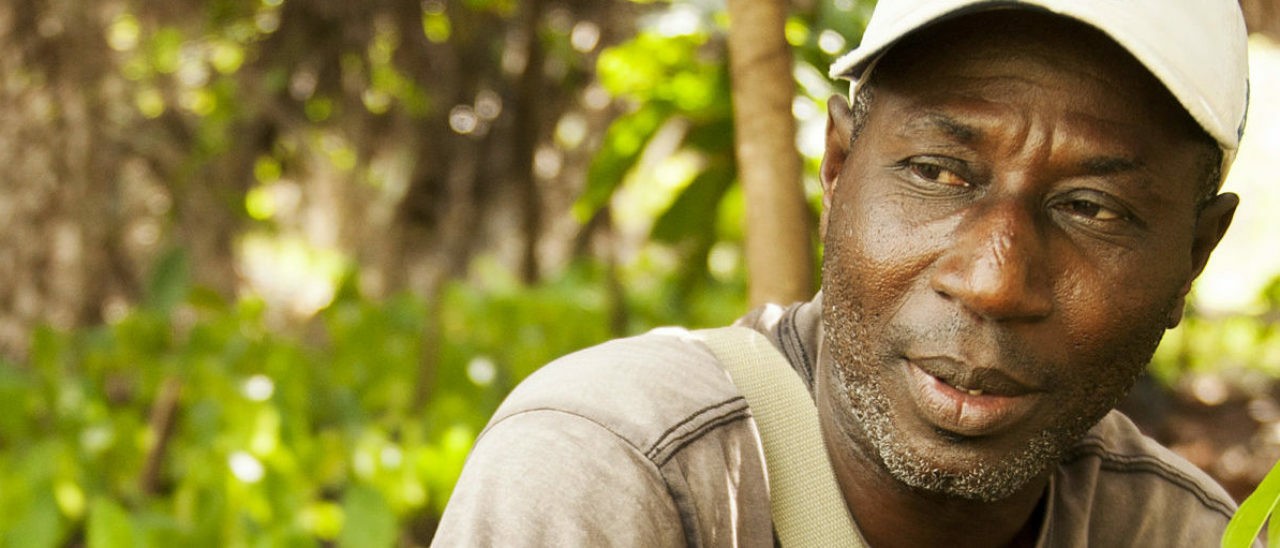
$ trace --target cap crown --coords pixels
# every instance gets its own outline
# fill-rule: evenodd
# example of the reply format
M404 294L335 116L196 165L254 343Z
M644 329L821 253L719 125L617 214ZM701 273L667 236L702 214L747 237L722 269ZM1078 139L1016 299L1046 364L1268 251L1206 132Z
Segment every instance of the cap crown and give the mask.
M1244 127L1248 98L1247 36L1242 13L1236 0L881 0L877 5L859 46L836 61L831 68L831 76L858 80L869 65L905 35L941 20L975 11L1018 8L1040 9L1074 19L1099 29L1128 51L1158 79L1192 117L1222 147L1225 167L1233 160Z

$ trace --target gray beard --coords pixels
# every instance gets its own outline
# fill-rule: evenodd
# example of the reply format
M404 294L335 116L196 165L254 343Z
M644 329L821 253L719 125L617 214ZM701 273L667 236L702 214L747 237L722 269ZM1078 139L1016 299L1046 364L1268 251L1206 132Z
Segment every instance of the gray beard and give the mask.
M961 470L942 470L932 464L932 460L912 446L892 423L892 407L881 380L872 372L885 366L874 359L874 352L867 343L870 337L857 311L839 311L830 300L825 299L824 338L834 362L829 365L837 385L835 390L844 408L851 411L860 431L846 433L872 452L891 476L908 486L939 495L986 502L1008 498L1062 459L1063 455L1118 402L1143 368L1133 367L1135 374L1114 399L1073 418L1065 418L1033 436L1023 448L994 461L975 461ZM1157 335L1150 348L1160 339Z
M863 438L893 478L910 487L941 495L988 502L1001 500L1012 495L1041 473L1052 463L1058 462L1065 450L1064 446L1053 443L1054 435L1047 431L1039 433L1020 451L995 462L976 461L972 467L958 472L946 471L933 467L927 458L901 439L901 433L891 423L887 398L877 381L838 364L833 371L841 386L851 388L837 391L844 406L852 412ZM1085 425L1076 432L1068 432L1076 440L1091 426Z

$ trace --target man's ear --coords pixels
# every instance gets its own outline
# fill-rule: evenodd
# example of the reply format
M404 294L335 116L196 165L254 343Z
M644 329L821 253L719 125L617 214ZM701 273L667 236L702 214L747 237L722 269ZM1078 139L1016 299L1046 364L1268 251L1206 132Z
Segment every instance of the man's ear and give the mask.
M828 119L826 133L825 150L820 169L820 178L823 189L823 205L821 233L825 234L826 219L837 184L852 144L852 130L853 116L848 100L842 95L832 95L828 100Z
M1202 272L1211 254L1223 237L1230 225L1239 202L1239 196L1233 193L1223 193L1214 197L1202 210L1197 221L1193 238L1191 251L1192 269L1189 277L1181 289L1177 303L1171 311L1167 327L1172 328L1179 324L1184 312L1186 299L1192 283Z

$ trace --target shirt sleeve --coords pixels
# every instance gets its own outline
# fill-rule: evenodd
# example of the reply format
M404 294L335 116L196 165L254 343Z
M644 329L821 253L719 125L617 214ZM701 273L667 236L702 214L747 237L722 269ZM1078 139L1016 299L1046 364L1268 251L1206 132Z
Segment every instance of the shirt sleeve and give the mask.
M473 449L443 515L432 544L436 546L675 546L686 544L678 511L657 468L641 451L605 427L589 419L560 410L539 409L508 416L487 429Z

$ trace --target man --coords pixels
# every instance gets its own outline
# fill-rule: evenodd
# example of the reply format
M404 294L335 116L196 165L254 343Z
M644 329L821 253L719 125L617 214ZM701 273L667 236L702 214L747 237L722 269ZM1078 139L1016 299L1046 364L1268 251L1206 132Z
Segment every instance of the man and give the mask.
M1142 435L1114 407L1144 368L1165 328L1178 324L1187 292L1229 224L1238 199L1217 189L1237 146L1246 100L1243 23L1233 0L1045 0L1029 3L964 1L883 0L859 48L833 66L833 75L857 78L853 109L840 96L830 100L827 148L822 165L825 259L821 294L809 303L758 310L741 321L769 335L811 390L836 481L861 535L869 546L1214 546L1235 506L1211 478ZM707 347L679 329L611 342L555 361L516 388L478 440L438 531L438 545L772 545L766 474L750 411Z

